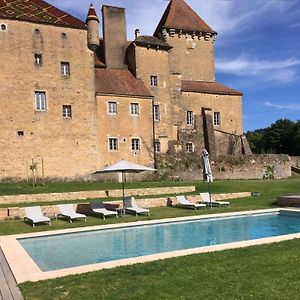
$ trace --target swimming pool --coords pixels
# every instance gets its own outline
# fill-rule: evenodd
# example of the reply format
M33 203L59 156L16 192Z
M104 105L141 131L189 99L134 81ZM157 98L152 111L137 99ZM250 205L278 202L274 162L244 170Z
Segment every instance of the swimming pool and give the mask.
M273 212L265 213L210 218L141 225L137 225L126 227L85 231L81 232L25 238L17 238L18 241L43 272L80 266L134 258L155 254L229 243L248 240L252 240L291 234L300 233L300 213L283 213Z

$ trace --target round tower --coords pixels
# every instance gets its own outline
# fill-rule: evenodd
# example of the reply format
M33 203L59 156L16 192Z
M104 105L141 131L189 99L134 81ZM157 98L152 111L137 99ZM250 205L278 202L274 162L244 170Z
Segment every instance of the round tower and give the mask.
M87 37L88 48L95 52L95 51L99 45L99 20L94 7L91 3L87 17L86 22L88 28Z

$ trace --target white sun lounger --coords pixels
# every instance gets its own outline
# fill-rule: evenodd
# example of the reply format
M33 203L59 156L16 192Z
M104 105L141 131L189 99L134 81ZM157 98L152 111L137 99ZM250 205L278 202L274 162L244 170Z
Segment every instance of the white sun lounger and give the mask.
M226 201L213 201L213 200L210 202L210 196L208 192L204 193L200 193L200 199L201 203L203 203L209 205L210 205L211 202L212 207L213 206L217 206L219 207L226 206L230 206L230 202Z
M86 215L78 213L74 210L74 208L72 204L61 204L63 205L58 205L59 211L60 212L58 215L58 216L62 216L68 218L70 223L72 223L73 220L78 219L84 219L86 222Z
M125 207L125 211L127 211L133 213L137 216L139 214L148 214L146 215L150 216L150 212L149 209L142 208L138 206L136 202L134 197L128 197L124 199Z
M42 211L40 206L35 206L33 207L26 207L25 209L25 213L24 222L28 221L32 222L32 226L35 227L35 224L40 223L48 222L50 226L51 224L51 219L43 215Z
M193 203L186 198L186 196L182 195L178 196L176 196L177 200L181 206L185 207L186 208L191 208L196 210L198 208L206 208L206 205L204 204L197 204Z
M100 203L92 203L90 204L92 212L96 214L101 214L104 220L106 216L114 216L118 217L118 213L115 211L111 211L106 209L106 208L102 202L98 202Z

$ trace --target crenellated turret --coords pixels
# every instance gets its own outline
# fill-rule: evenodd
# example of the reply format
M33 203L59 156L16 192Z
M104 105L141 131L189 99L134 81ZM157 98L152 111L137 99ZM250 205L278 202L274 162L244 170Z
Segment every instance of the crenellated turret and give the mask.
M90 49L93 51L95 51L99 45L99 20L94 7L93 4L91 4L89 10L86 21L87 27L88 25L87 41L89 49Z

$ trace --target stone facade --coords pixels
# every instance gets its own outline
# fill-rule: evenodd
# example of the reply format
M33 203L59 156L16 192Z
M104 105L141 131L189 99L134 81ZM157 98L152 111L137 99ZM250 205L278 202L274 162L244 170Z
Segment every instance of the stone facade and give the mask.
M0 180L15 179L22 180L30 178L34 170L36 176L58 179L91 178L95 171L123 159L150 166L157 165L156 155L165 154L171 157L177 153L198 156L204 147L212 154L235 154L246 153L242 127L242 93L215 83L214 52L215 32L182 0L170 2L153 36L141 36L137 29L135 41L127 41L125 9L105 5L102 9L102 18L100 22L92 4L85 23L66 13L62 12L41 0L20 0L22 5L12 4L8 6L6 1L0 0L0 25L1 64L0 81L0 123ZM138 104L139 113L134 117L130 111L132 103ZM109 102L116 102L118 112L113 114L108 108ZM23 14L22 9L31 9L35 8L34 16ZM233 139L244 141L236 144L231 152L230 144ZM99 22L103 27L103 38L99 37ZM13 16L9 13L12 6L17 13ZM133 144L133 140L138 140L140 144Z

